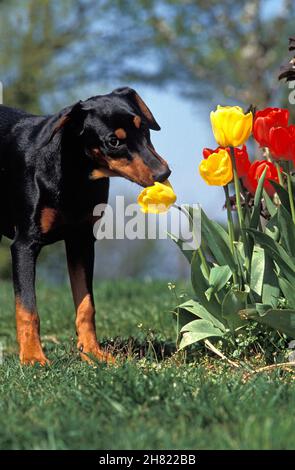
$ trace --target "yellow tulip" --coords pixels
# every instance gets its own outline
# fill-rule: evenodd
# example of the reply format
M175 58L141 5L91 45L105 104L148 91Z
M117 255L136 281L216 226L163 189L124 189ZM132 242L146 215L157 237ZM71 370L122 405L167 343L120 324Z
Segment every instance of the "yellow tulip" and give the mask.
M219 149L217 153L213 153L206 159L202 160L199 166L199 171L202 177L208 185L224 186L230 182L233 178L232 162L229 153L224 149Z
M222 147L226 147L231 146L236 147L244 144L251 134L253 123L253 116L252 112L245 114L240 106L227 106L223 107L218 105L216 111L212 111L210 114L211 123L214 136L218 144Z
M176 196L171 185L168 180L163 183L156 182L153 186L145 187L140 194L137 199L138 203L141 207L142 212L147 213L152 213L156 214L168 211L171 205L173 205L176 200Z

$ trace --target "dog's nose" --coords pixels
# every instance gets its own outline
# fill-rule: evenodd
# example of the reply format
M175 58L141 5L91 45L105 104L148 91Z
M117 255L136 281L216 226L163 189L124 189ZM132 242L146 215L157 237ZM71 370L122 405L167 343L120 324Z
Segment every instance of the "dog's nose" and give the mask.
M154 176L154 181L157 182L164 182L168 179L171 174L171 170L168 168Z

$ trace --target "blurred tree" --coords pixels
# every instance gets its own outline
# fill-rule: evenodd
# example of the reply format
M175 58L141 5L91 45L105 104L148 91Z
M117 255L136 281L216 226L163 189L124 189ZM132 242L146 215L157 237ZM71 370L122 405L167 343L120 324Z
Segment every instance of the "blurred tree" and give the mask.
M124 82L154 85L170 84L186 96L193 97L200 96L215 100L221 95L249 103L267 104L277 90L277 71L286 53L287 38L294 33L295 3L291 0L197 0L138 0L135 5L132 0L62 0L58 1L42 0L13 0L0 2L1 79L4 83L4 97L6 103L23 107L32 111L49 110L69 102L69 92L72 99L81 98L81 86L88 86L83 92L87 97L90 88L98 90Z
M153 64L154 69L151 75L154 81L165 79L168 83L174 84L181 93L189 97L205 97L214 101L222 95L239 101L265 106L272 100L278 100L278 86L277 77L279 68L286 54L288 37L294 33L295 1L289 0L213 0L140 0L134 9L129 0L115 0L121 15L133 17L135 23L139 25L142 31L146 29L146 41L153 44L155 52ZM133 80L145 80L146 72L135 67L129 73Z
M49 0L5 0L0 3L0 34L1 54L0 58L1 76L4 86L4 100L6 104L22 107L32 112L49 111L62 104L68 104L70 93L72 99L81 98L81 89L77 92L77 87L96 85L95 93L112 82L117 82L126 75L127 64L131 57L138 57L138 36L134 45L122 27L118 11L113 9L111 2L104 0L62 0L58 2ZM89 92L84 93L89 97Z

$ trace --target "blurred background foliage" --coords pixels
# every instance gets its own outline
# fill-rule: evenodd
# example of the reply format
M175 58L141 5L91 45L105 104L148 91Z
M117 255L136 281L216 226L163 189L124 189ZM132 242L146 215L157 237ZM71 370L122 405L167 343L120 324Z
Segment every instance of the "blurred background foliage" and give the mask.
M271 104L284 104L285 98L278 87L276 77L283 58L287 56L287 38L294 33L295 4L293 0L174 0L95 0L0 0L0 78L4 85L4 96L5 104L25 109L34 113L51 113L78 99L86 98L92 94L103 93L120 84L149 86L172 90L191 102L204 99L213 103L231 98L239 102L258 104L262 107ZM107 241L99 244L99 259L96 272L99 276L99 263L104 267L101 274L105 277L144 276L148 271L154 276L175 272L174 277L183 276L186 270L178 259L169 256L168 270L163 268L165 256L159 261L159 253L163 254L164 246L151 241ZM46 278L63 279L65 269L60 267L63 248L60 243L55 249L46 249L41 259L40 270ZM8 243L3 241L0 250L0 274L2 278L9 275L10 267Z

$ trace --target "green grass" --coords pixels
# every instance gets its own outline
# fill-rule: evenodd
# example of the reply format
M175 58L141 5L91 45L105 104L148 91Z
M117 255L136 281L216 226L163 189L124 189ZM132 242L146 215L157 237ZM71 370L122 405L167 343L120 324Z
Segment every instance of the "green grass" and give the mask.
M96 287L97 331L100 338L108 339L126 360L115 367L100 365L93 367L81 362L75 350L73 307L68 287L51 288L39 285L38 294L43 340L47 354L53 362L50 367L21 367L16 356L12 289L10 284L2 284L0 291L1 298L0 313L1 328L0 340L5 341L5 360L0 369L0 449L295 449L293 410L295 406L295 384L291 376L278 370L267 374L260 374L245 382L245 375L208 358L186 362L182 356L171 354L176 335L170 312L175 302L165 283L126 282L104 283Z

